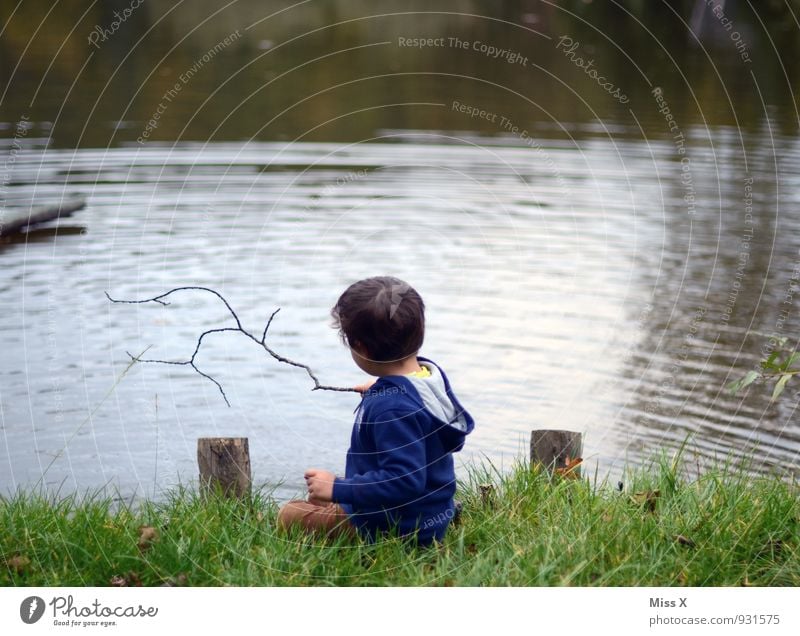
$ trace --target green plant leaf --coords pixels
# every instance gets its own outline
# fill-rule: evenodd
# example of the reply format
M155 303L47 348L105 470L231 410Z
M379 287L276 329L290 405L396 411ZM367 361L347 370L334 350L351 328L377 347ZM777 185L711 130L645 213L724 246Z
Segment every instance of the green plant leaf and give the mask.
M777 382L773 391L772 398L773 402L781 394L784 389L787 382L792 376L789 374L783 374Z
M800 360L800 352L796 352L789 356L789 357L785 363L783 370L788 370L795 361Z
M778 369L779 367L774 363L780 354L780 350L774 350L767 359L762 361L761 364L762 368L766 370Z
M742 380L738 379L728 383L725 388L732 394L737 393L741 385Z
M760 373L754 370L751 370L746 374L744 378L741 382L741 389L745 388L754 382L756 379L760 377Z
M733 394L748 386L761 376L761 374L755 370L751 370L742 378L733 381L726 385L726 388Z

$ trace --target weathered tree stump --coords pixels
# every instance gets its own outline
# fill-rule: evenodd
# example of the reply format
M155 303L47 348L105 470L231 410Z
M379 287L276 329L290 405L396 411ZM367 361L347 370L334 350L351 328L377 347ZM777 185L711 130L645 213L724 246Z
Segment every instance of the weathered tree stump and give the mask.
M201 491L205 493L212 492L220 489L225 496L241 498L249 494L251 487L251 469L248 438L198 438L197 453L200 476Z
M568 469L568 462L572 463L582 457L582 437L581 433L563 430L533 430L531 435L530 450L530 456L531 466L541 465L551 474L556 474L558 470L564 471ZM579 466L569 471L576 477L580 477L580 468Z

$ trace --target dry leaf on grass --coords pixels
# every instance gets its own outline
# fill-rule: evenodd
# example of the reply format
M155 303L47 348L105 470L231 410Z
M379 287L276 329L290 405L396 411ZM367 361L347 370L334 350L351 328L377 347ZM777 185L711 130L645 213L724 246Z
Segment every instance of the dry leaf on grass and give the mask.
M583 460L579 457L575 458L571 458L567 455L565 462L565 466L561 468L555 468L554 474L560 477L568 479L578 479L579 475L576 469L581 465Z
M673 536L674 540L680 544L692 548L696 547L696 543L691 539L683 535L679 534Z
M151 526L140 526L138 530L139 531L138 548L143 551L150 547L152 543L156 542L159 538L159 534L157 529Z
M12 570L19 574L23 574L24 572L30 564L30 559L23 555L16 555L11 557L6 560L7 567Z
M174 577L170 577L164 581L161 585L161 587L178 587L187 585L188 581L188 575L184 573L181 573Z
M110 580L110 585L114 587L140 587L143 585L141 580L137 573L130 571L124 575L113 575Z
M656 508L657 501L660 496L660 490L656 489L657 490L650 490L634 493L631 497L632 502L640 506L644 506L647 511L654 512Z

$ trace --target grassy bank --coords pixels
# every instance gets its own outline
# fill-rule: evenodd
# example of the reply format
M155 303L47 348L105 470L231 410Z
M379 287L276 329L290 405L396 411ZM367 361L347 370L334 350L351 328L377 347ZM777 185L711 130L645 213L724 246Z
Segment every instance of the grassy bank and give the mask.
M450 529L445 544L439 549L415 549L394 538L375 545L280 535L274 531L276 505L262 491L244 503L213 498L205 501L187 489L174 491L162 502L115 510L110 498L56 499L24 494L0 500L0 584L7 585L481 585L726 585L800 585L800 508L797 485L722 468L690 481L681 480L670 462L662 461L628 476L623 490L582 480L559 479L554 483L522 464L505 477L474 469L459 491L464 510L460 524ZM481 497L479 485L493 480L495 493Z

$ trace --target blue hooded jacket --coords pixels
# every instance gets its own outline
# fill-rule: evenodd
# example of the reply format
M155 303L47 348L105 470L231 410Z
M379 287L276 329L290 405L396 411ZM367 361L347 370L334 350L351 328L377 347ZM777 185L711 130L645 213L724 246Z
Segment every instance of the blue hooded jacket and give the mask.
M332 499L342 507L363 537L374 541L377 532L397 528L400 535L417 534L418 543L424 545L443 538L449 522L454 516L453 496L456 488L453 453L462 449L466 436L474 429L474 420L457 400L443 371L430 360L419 356L417 360L431 371L431 377L397 376L381 376L364 396L358 407L346 461L345 478L335 478Z

